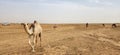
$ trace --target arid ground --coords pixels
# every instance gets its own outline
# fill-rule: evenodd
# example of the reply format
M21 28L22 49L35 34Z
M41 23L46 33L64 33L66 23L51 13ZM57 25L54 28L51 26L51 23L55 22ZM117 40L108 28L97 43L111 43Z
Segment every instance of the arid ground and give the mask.
M39 40L38 38L38 42L36 48L35 46L36 52L31 52L31 47L29 46L28 39L28 35L25 31L22 25L20 24L11 24L7 26L1 25L0 26L0 55L120 55L120 24L117 24L118 27L117 28L113 28L112 29L111 24L106 24L105 28L104 26L103 28L102 24L89 24L89 27L87 28L86 29L85 24L58 24L56 28L53 28L54 25L52 24L42 24L43 29L42 40L42 47L40 47Z

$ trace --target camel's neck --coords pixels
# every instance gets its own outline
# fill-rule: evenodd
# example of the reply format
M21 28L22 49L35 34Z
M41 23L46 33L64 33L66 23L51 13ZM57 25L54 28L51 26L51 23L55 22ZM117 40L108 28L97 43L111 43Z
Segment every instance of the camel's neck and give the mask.
M26 32L30 35L33 33L32 29L34 28L30 28L30 30L27 24L26 23L24 27Z

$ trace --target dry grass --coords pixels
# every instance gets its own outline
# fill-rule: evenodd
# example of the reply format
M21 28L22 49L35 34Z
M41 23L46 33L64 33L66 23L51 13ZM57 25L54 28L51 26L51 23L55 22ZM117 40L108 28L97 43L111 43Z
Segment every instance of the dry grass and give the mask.
M106 27L102 27L102 25L100 24L90 24L88 28L85 28L85 24L59 24L55 30L53 27L55 25L50 24L46 24L42 25L43 29L42 42L42 47L40 47L39 42L36 47L36 52L34 53L31 52L31 49L28 43L28 36L24 29L22 25L18 24L20 25L14 24L9 25L11 26L4 26L0 25L0 55L120 55L120 27L115 28L111 28L111 25L109 24L106 25ZM118 23L117 25L119 25Z

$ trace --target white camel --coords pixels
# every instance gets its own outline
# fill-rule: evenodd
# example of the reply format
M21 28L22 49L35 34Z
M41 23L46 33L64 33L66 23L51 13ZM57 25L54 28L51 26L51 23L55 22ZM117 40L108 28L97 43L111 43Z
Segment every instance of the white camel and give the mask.
M33 52L35 52L35 45L37 42L37 38L39 35L40 41L40 47L41 45L41 40L42 28L40 24L36 21L34 21L34 23L29 27L27 23L25 23L23 24L25 29L29 36L29 43L31 47Z

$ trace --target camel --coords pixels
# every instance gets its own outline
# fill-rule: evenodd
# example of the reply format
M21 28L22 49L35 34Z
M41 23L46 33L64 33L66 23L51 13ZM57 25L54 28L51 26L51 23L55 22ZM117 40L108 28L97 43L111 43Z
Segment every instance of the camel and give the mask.
M32 49L32 52L35 52L35 45L37 42L37 38L39 35L40 41L40 47L41 45L41 40L42 28L38 22L37 21L33 21L35 22L29 27L27 23L25 23L23 24L26 32L28 33L29 37L29 43Z
M55 30L57 27L56 23L53 27Z
M102 24L103 27L105 27L105 24Z
M112 24L112 28L116 27L115 28L118 26L116 24Z
M88 23L86 23L86 29L88 27Z

